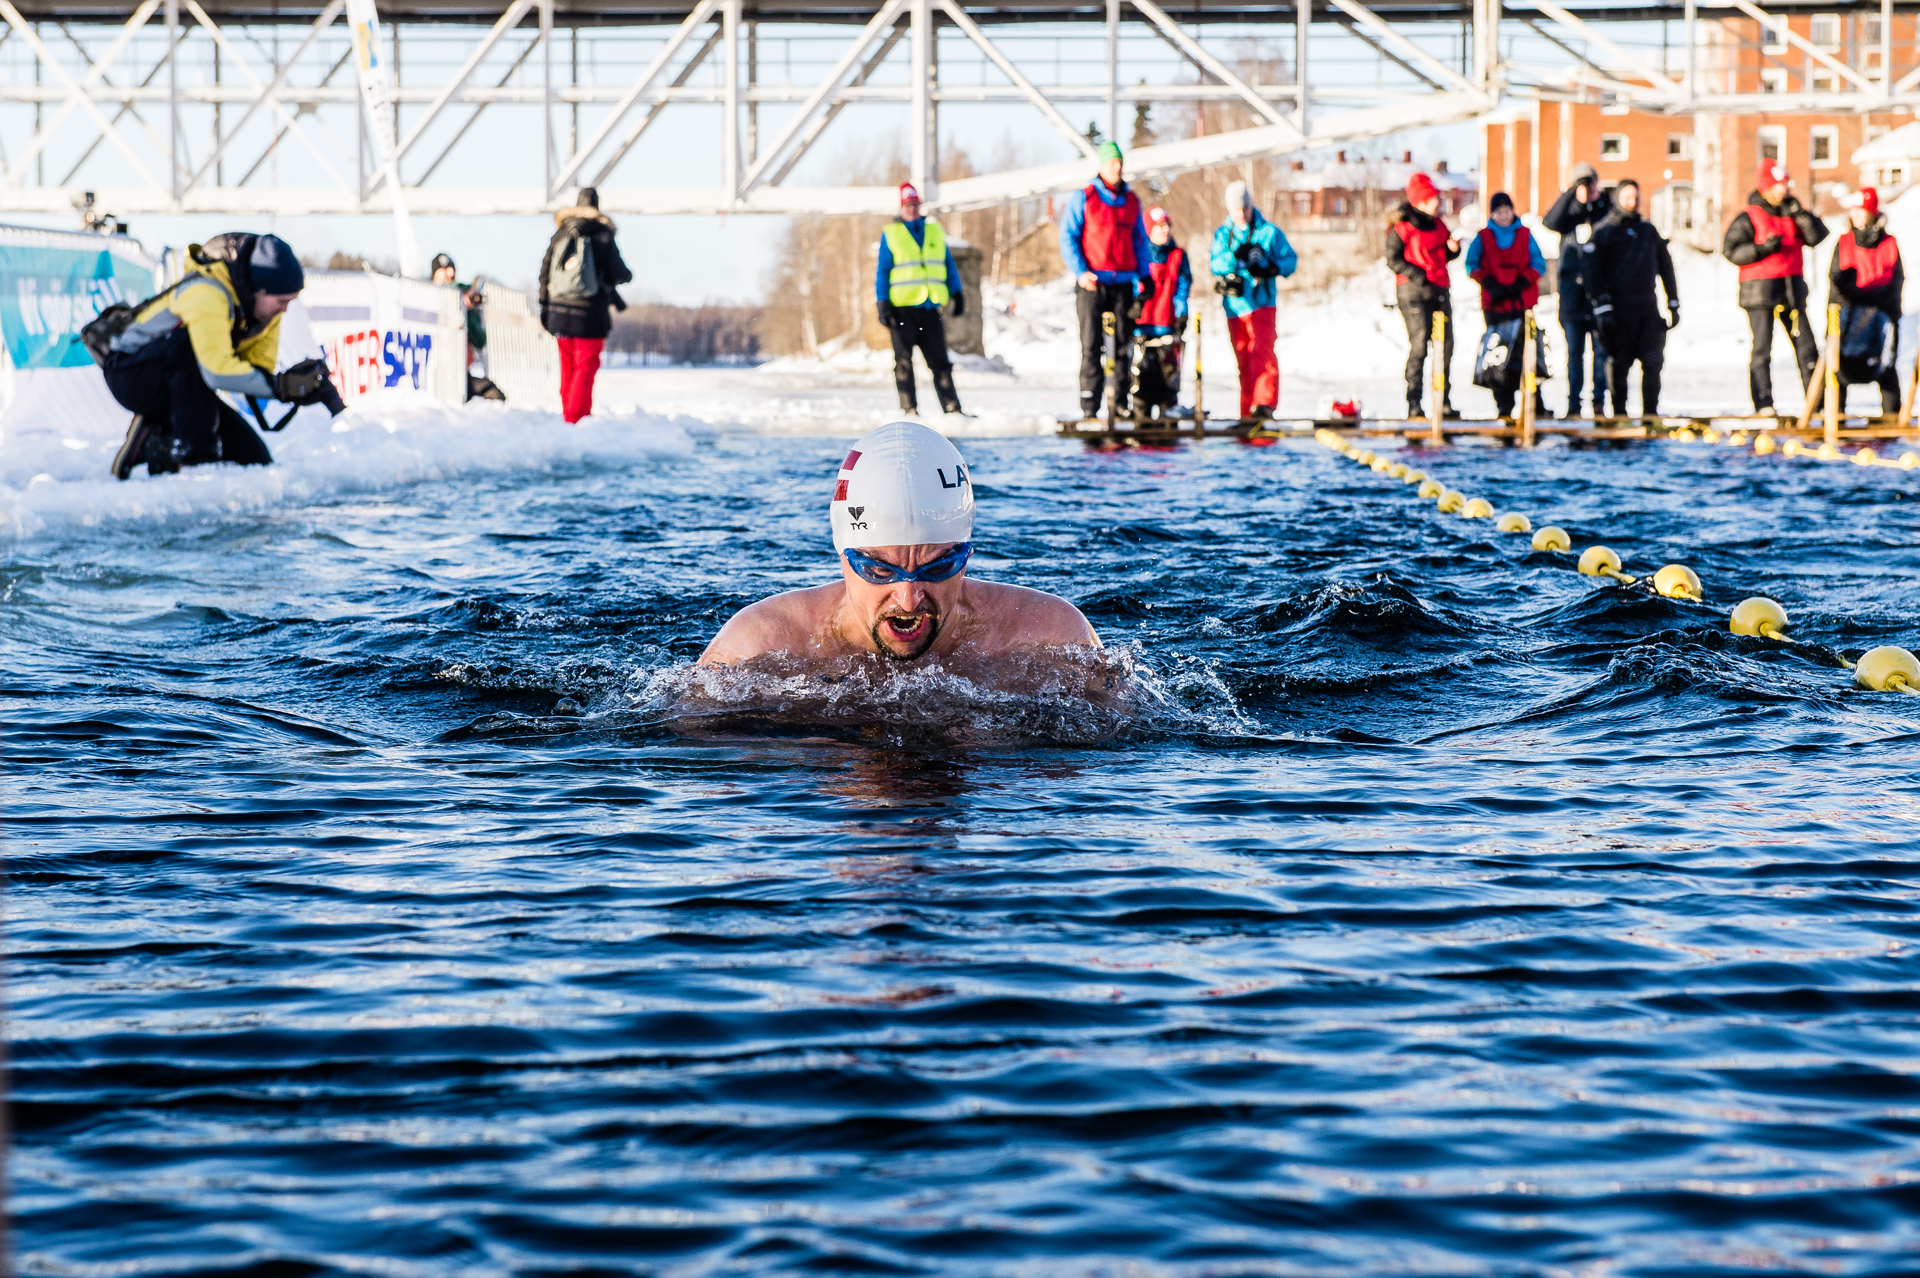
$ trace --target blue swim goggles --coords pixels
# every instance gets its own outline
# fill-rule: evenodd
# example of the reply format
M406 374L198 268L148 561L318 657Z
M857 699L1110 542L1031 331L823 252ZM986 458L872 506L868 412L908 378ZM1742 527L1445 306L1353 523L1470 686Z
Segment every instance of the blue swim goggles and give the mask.
M971 542L958 545L918 569L907 569L876 558L856 549L848 548L841 552L851 568L862 580L875 585L889 585L907 582L943 582L957 575L966 567L973 550Z

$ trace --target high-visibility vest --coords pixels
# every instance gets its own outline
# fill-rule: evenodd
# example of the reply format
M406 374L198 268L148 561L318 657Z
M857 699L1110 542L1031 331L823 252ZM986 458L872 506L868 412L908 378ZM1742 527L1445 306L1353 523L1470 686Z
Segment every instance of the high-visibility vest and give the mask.
M1776 213L1762 203L1748 204L1746 211L1753 229L1753 242L1760 245L1777 234L1781 239L1780 251L1738 268L1738 276L1742 280L1800 277L1803 273L1803 242L1800 236L1798 225L1792 217Z
M1531 242L1529 229L1520 225L1507 248L1501 249L1493 229L1489 226L1479 231L1480 249L1480 267L1477 274L1501 285L1510 285L1531 275ZM1503 315L1522 314L1538 303L1538 286L1536 277L1528 280L1522 297L1517 301L1488 305L1483 298L1483 311L1488 314Z
M1899 258L1898 246L1894 236L1883 234L1874 247L1868 248L1858 245L1853 232L1845 233L1836 248L1836 272L1851 268L1856 271L1856 287L1863 292L1879 288L1891 283Z
M923 243L916 243L905 223L897 220L885 228L884 237L892 258L892 268L889 277L889 301L894 307L943 306L949 301L946 260L947 254L943 228L935 219L926 218L923 227Z

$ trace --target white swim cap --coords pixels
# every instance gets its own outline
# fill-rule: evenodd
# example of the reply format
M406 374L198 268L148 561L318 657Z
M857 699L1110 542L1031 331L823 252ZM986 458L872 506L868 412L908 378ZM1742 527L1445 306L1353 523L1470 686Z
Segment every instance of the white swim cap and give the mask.
M959 452L946 438L924 425L902 421L885 425L856 442L842 464L829 508L835 551L865 547L959 543L971 540L974 504L969 474Z

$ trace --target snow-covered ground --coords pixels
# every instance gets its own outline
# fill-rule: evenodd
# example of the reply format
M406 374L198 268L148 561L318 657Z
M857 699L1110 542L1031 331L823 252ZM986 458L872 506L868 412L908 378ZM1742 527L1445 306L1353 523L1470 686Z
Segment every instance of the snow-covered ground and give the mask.
M278 464L270 468L202 467L181 474L116 483L107 471L128 419L96 379L15 375L12 400L0 414L0 538L29 536L62 526L141 521L263 509L482 473L532 472L585 462L617 465L690 450L696 437L709 432L856 436L899 416L888 353L850 348L817 360L783 359L757 367L606 369L598 382L598 415L573 428L552 414L484 402L451 409L423 396L389 398L331 421L322 409L305 409L286 431L268 439ZM1078 353L1072 288L1064 279L1040 287L989 287L985 300L987 358L961 357L955 379L970 419L943 418L922 368L919 395L928 423L955 435L1047 435L1076 405ZM1406 339L1383 265L1319 294L1283 298L1278 324L1283 415L1312 416L1327 399L1359 396L1370 413L1400 410ZM1677 412L1747 412L1747 325L1736 303L1737 272L1719 256L1676 249L1684 324L1669 336L1662 408ZM1195 288L1205 338L1188 364L1187 403L1196 362L1205 369L1208 408L1219 415L1237 407L1237 382L1221 310L1202 280ZM1467 384L1472 352L1482 332L1476 286L1464 281L1455 290L1457 405L1471 415L1491 411L1490 394ZM1565 408L1564 352L1550 299L1541 308L1550 343L1549 408ZM1775 341L1774 378L1782 411L1798 409L1789 345ZM1897 203L1889 220L1906 243L1920 244L1920 188ZM1809 266L1821 303L1830 240ZM1910 367L1916 325L1910 300L1901 360ZM1855 407L1878 404L1871 387L1855 388Z

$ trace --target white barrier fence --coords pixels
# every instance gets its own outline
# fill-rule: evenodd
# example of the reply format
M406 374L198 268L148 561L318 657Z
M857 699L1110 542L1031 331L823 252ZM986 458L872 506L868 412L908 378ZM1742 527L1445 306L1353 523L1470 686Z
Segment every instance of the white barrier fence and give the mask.
M540 326L537 301L527 294L489 282L484 285L484 316L486 335L486 365L489 378L499 387L509 403L556 413L562 410L559 388L559 359L557 341Z
M145 254L138 243L125 237L0 225L0 431L15 432L23 420L59 421L78 415L112 414L124 423L125 414L112 400L94 361L78 339L79 329L116 301L136 303L154 292L159 264Z
M298 348L323 350L336 385L348 405L395 391L426 391L446 403L459 404L465 401L467 354L465 318L458 292L453 287L361 271L309 271L298 307L304 314L313 345L300 340L295 307L283 323L283 363Z

